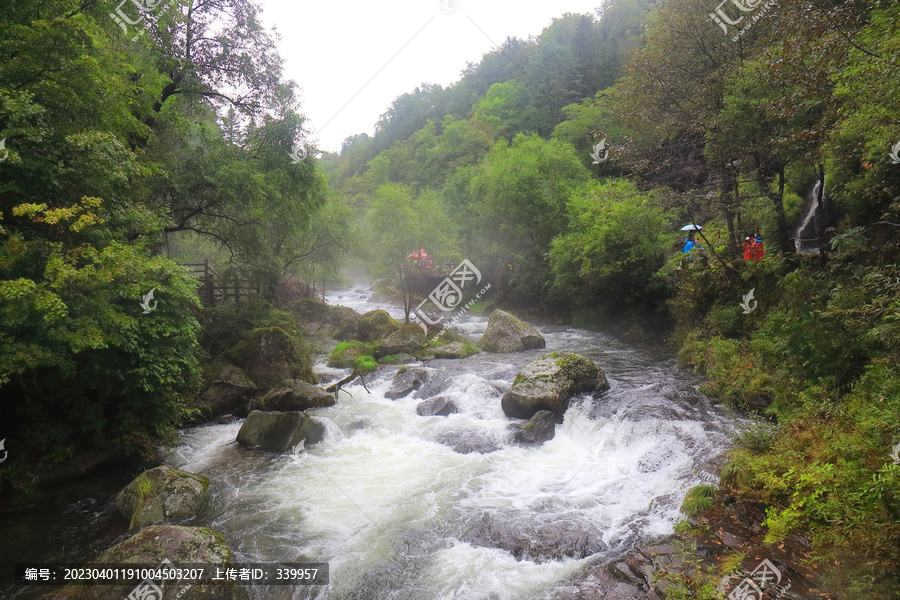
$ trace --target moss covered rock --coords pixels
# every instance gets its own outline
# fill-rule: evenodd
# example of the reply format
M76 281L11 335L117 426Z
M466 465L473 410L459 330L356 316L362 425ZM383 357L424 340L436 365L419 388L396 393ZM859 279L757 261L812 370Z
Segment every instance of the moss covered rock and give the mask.
M501 405L505 414L510 417L525 419L529 419L541 410L552 411L556 416L557 420L561 420L571 398L580 393L605 390L610 387L605 375L598 365L588 358L573 352L551 352L543 355L527 364L517 376L511 389L503 395Z
M261 398L254 402L254 408L263 411L304 411L309 409L333 406L336 402L333 396L321 388L300 380L285 380L274 386Z
M526 423L513 423L508 426L513 443L527 445L541 444L555 437L556 416L552 412L544 410L540 410L533 415Z
M279 327L256 328L242 341L229 350L226 356L234 364L244 369L258 388L265 390L285 379L301 379L315 383L317 379L311 369L311 358L297 348L288 333Z
M156 566L163 568L176 568L184 564L231 565L232 551L222 535L213 529L167 525L153 525L144 528L133 536L103 552L90 566L100 566L108 564L139 564L143 567ZM182 600L232 600L235 596L235 587L230 584L219 584L175 585L170 583L164 586L164 597ZM72 586L61 592L62 597L83 600L124 600L137 588L135 584L123 585ZM163 584L156 580L155 585Z
M327 363L328 367L339 368L354 368L357 362L360 357L372 355L374 350L372 344L367 344L357 341L340 342L332 352Z
M207 387L201 394L202 404L208 412L208 416L217 416L231 414L248 403L257 392L257 386L244 370L234 365L229 364L222 368Z
M375 349L375 357L380 358L390 355L394 355L402 353L413 353L422 348L426 342L425 334L421 327L411 324L403 326L391 333L380 342Z
M283 453L305 440L305 446L310 446L323 440L325 432L325 426L304 412L269 412L254 410L248 415L237 436L237 442L242 446L260 449L269 452Z
M140 474L115 497L114 504L121 514L129 519L131 528L140 528L148 525L162 523L171 519L185 518L193 516L203 508L207 501L210 481L207 477L166 466L160 466Z
M516 352L546 347L546 342L539 332L532 326L523 322L511 314L501 310L495 310L490 316L488 325L484 334L477 344L484 350L492 352Z
M360 317L359 313L352 309L344 306L331 306L319 300L312 298L304 298L294 303L290 309L297 318L304 330L309 333L322 334L341 340L356 336L357 330L357 323Z
M384 338L400 328L397 322L385 311L380 309L367 312L360 317L358 321L357 330L358 339L364 342L373 342Z

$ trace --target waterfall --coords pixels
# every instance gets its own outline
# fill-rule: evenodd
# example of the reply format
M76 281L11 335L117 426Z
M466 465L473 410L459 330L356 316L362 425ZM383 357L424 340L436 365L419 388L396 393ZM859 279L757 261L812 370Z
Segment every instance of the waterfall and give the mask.
M822 184L821 180L817 180L807 199L808 206L807 211L801 223L795 231L794 240L798 253L818 252L819 248L818 231L818 222L819 196Z

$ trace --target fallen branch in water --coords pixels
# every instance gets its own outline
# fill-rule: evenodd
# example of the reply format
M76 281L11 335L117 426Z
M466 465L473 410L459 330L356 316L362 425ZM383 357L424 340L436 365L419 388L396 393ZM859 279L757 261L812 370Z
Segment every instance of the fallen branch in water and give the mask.
M358 376L361 381L363 386L369 394L371 393L366 384L362 373L356 368L350 375L326 388L326 392L333 392L336 402L340 391L343 391L352 397L352 393L340 389L345 385L351 382Z

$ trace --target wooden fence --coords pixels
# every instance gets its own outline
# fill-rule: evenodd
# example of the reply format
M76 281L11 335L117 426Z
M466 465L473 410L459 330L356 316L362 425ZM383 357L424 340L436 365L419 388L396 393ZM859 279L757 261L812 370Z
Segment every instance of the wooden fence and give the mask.
M245 278L239 278L230 274L219 275L210 265L206 259L203 263L180 264L199 280L198 289L198 296L204 306L213 306L226 302L241 303L251 297L261 295L264 287ZM293 303L302 298L317 296L317 289L304 282L288 280L280 284L276 285L271 299L276 306L282 307Z
M198 295L204 306L213 306L229 301L239 303L252 296L257 296L262 292L259 284L254 284L247 280L228 275L220 275L209 265L209 261L205 259L204 263L195 263L181 264L191 273L199 279Z

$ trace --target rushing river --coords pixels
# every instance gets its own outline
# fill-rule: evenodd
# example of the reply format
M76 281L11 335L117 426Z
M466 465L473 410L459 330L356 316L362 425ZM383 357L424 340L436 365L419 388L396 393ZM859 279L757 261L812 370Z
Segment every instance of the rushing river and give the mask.
M618 555L637 545L671 533L687 488L713 480L734 421L696 390L699 379L677 366L664 349L623 344L607 335L559 326L539 326L548 348L512 354L482 353L464 360L431 360L425 366L444 372L450 379L442 395L450 397L460 411L447 417L421 417L416 414L417 398L385 399L396 367L386 367L367 377L368 393L358 381L345 387L336 406L309 412L327 424L326 440L298 455L276 455L240 448L235 442L240 422L184 430L180 443L166 458L167 464L205 475L212 480L209 508L187 524L210 526L222 533L235 550L235 562L329 562L329 586L251 588L254 599L415 600L536 599L562 586L589 561ZM592 358L604 369L612 387L607 393L574 398L553 439L536 448L509 444L500 398L522 366L545 351L572 350ZM573 546L592 549L590 557L515 555L488 543L492 531L511 531L536 541L553 528L581 536ZM334 291L328 301L364 312L378 307L402 317L396 307L366 302L367 290ZM465 316L458 327L476 341L488 323L485 317ZM348 371L316 366L324 382L343 377Z

